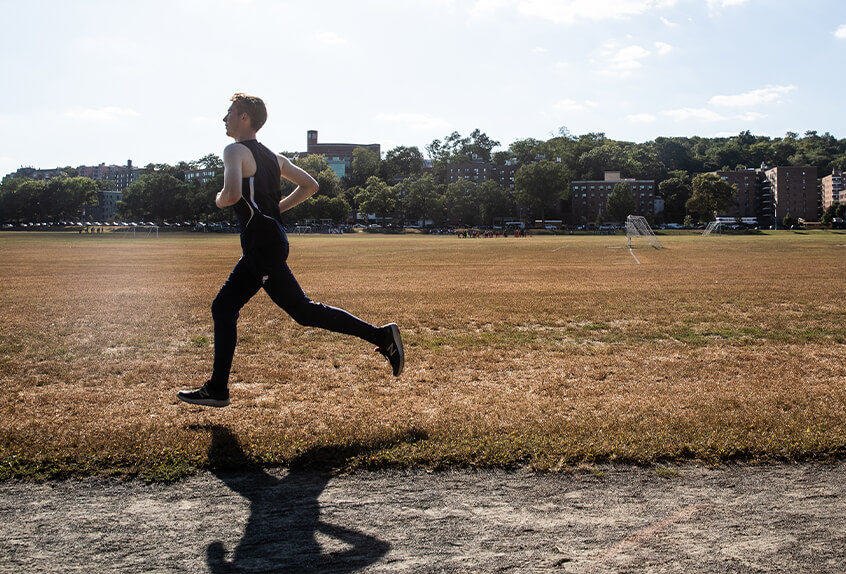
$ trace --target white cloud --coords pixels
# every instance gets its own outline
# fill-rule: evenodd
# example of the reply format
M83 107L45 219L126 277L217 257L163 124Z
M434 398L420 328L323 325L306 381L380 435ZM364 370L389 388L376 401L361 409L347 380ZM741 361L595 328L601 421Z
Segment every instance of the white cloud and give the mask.
M656 48L658 55L664 55L668 54L674 50L673 46L664 42L659 41L654 44Z
M482 18L491 16L500 9L513 3L513 0L476 0L469 10L471 17Z
M840 39L846 39L846 24L842 24L844 25L840 25L834 33L834 36Z
M650 10L674 5L677 0L477 0L470 11L473 16L487 16L504 7L513 7L522 15L538 18L560 24L573 24L579 21L600 21L623 18L642 14Z
M337 34L333 32L329 31L325 31L314 34L313 38L317 41L324 44L329 45L338 45L345 44L346 40Z
M743 121L756 121L761 119L765 119L768 115L756 112L747 112L736 117Z
M642 60L651 54L649 50L637 45L626 46L621 48L613 42L608 42L601 48L599 56L599 60L594 62L601 73L624 77L629 76L636 70L643 66Z
M716 9L742 5L748 2L750 0L707 0L707 6L712 10Z
M673 22L668 19L664 17L661 17L660 20L664 25L670 28L675 28L678 24Z
M140 115L138 112L130 108L124 108L113 106L107 106L100 108L76 108L66 111L65 115L73 119L88 120L108 122L114 122L125 118L136 117Z
M769 85L762 88L735 95L720 95L712 97L708 102L712 105L728 107L748 107L768 103L779 103L785 95L797 88L793 85L781 86L775 86Z
M646 113L640 113L636 114L631 114L626 117L630 122L637 123L651 123L658 119L654 115Z
M568 111L572 112L577 111L584 111L590 108L594 108L598 106L597 102L586 100L580 102L570 99L565 99L557 102L554 106L558 111Z
M664 111L662 114L670 117L676 121L687 121L689 120L705 122L711 122L725 120L727 118L711 110L700 108L694 108L687 107L678 109Z
M433 4L437 6L442 6L451 9L453 9L455 5L455 0L423 0L423 3L429 4Z
M537 46L531 50L533 51L532 52L536 54L542 54L547 52L547 49L543 47Z
M555 68L560 71L560 70L564 70L570 67L569 63L564 61L560 61L555 63Z
M451 125L444 119L417 113L399 113L397 114L378 114L376 117L377 120L399 124L415 130L428 131L448 129Z

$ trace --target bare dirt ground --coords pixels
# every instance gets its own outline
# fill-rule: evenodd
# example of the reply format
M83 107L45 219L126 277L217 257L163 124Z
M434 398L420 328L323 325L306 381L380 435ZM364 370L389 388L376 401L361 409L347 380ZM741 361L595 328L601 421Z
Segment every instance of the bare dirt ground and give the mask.
M731 465L715 468L691 465L655 469L605 465L556 474L539 474L528 471L379 471L337 476L308 471L206 472L171 485L97 478L36 484L13 482L0 483L0 572L713 572L846 572L846 462L828 464Z

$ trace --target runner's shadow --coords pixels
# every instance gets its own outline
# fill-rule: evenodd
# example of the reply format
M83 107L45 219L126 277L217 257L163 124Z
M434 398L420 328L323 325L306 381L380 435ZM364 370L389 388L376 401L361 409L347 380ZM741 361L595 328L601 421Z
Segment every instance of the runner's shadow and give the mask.
M209 544L206 550L208 567L214 573L255 572L277 572L306 573L329 572L341 573L352 572L374 563L388 552L390 545L386 542L355 530L321 521L318 498L333 475L324 468L329 464L365 450L361 447L325 447L308 451L291 463L289 471L281 478L273 476L250 461L243 451L236 437L228 428L218 425L190 427L210 431L213 438L209 450L209 462L212 472L233 491L250 501L250 515L242 538L227 561L224 545L218 541ZM338 549L325 552L315 536L319 533L328 547Z

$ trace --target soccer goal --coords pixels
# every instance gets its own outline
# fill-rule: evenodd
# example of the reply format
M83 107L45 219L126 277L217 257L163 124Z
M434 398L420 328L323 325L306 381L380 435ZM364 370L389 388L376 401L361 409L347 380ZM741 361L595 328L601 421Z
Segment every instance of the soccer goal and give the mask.
M626 228L627 244L630 249L632 246L632 238L637 237L645 237L654 249L659 249L663 248L663 246L653 232L646 219L642 216L628 215L626 222Z
M153 237L158 238L158 233L159 227L155 224L150 226L129 226L116 228L113 233L123 237L135 238L139 236L144 237Z
M722 229L722 222L718 221L709 222L702 234L703 237L708 236L711 234L716 232L717 234L721 233Z

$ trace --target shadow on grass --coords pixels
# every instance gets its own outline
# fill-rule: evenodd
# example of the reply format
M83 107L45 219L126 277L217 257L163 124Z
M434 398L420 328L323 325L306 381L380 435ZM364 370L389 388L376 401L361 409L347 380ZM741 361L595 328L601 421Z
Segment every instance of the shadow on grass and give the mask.
M210 430L212 437L208 458L211 472L230 488L250 502L250 515L242 538L227 560L224 545L218 541L210 543L206 549L208 567L212 573L251 572L342 573L353 572L374 563L387 553L391 546L386 542L348 527L330 524L321 520L319 498L332 476L330 468L342 466L343 461L371 450L377 450L385 445L368 447L360 445L319 447L304 452L291 462L287 474L280 478L273 476L258 466L246 456L236 436L224 425L192 426L193 430ZM318 533L332 541L326 545L341 548L324 553L316 537Z

